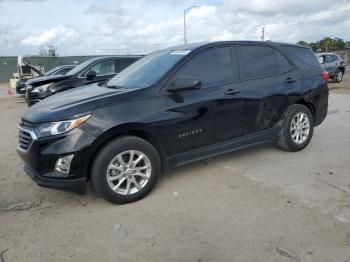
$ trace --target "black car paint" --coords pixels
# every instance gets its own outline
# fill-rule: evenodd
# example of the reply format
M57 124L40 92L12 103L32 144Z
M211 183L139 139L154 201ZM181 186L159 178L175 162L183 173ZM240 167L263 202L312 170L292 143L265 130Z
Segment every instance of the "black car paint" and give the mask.
M35 126L40 123L70 119L82 114L92 114L91 118L76 129L64 134L35 140L28 152L17 151L26 164L26 171L39 185L84 193L89 176L91 165L96 154L103 145L115 137L127 134L137 135L152 143L160 154L164 171L177 166L208 157L239 149L248 146L277 140L280 123L288 106L298 103L308 106L313 113L315 125L319 124L326 118L328 103L328 87L326 82L321 76L321 68L301 69L295 66L286 73L255 79L243 79L238 72L236 80L217 88L192 90L174 93L167 92L167 86L171 78L183 64L201 51L218 46L231 46L235 64L237 67L236 45L267 45L279 50L279 43L235 41L173 47L168 50L189 49L193 50L181 60L156 84L147 88L137 89L110 88L102 84L94 84L68 91L56 96L50 97L26 111L22 118L22 127ZM68 178L56 178L53 170L57 157L75 153Z
M94 58L90 59L91 63L78 72L74 74L69 74L64 75L50 76L44 76L33 79L27 81L27 85L26 100L28 105L30 106L54 94L71 89L93 83L99 82L103 82L108 80L116 74L102 75L104 76L97 76L92 79L88 79L85 77L81 77L80 75L93 65L104 60L112 60L116 61L123 60L129 60L133 62L141 58L143 56L108 56L106 57L102 57ZM46 92L41 93L32 93L31 90L36 87L41 86L46 84L50 84Z
M26 93L26 89L27 81L34 79L40 79L41 77L59 75L65 75L69 70L74 68L76 66L74 65L65 65L63 66L59 66L47 72L43 75L42 75L28 79L21 79L16 82L16 93L20 94L24 94ZM62 71L63 73L63 74L61 73Z

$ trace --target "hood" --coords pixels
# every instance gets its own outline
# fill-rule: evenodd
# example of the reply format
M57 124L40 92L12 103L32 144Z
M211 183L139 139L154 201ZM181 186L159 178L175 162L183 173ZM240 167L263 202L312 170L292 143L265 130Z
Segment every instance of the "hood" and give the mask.
M42 76L33 78L28 80L27 83L28 84L34 86L38 86L53 82L61 81L61 80L70 78L72 76L68 75L54 75L50 76Z
M73 118L78 115L92 112L94 109L112 102L116 102L119 98L121 99L125 96L121 95L135 90L108 88L104 85L102 86L96 83L94 84L88 85L73 89L51 96L28 108L26 112L23 114L22 119L35 123L39 123L57 121L65 120Z

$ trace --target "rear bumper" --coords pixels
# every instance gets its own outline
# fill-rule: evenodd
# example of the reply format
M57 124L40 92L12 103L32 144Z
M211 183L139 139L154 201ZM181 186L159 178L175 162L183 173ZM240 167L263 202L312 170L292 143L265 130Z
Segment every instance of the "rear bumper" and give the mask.
M85 194L86 192L86 188L87 182L86 178L81 178L69 180L60 179L46 178L41 176L33 169L27 164L25 164L24 169L25 173L38 185L42 187L55 189L68 191L80 194Z
M315 121L314 126L317 126L321 124L325 119L327 115L328 111L328 106L329 92L328 85L325 85L321 92L313 99L314 103L313 104L315 105L316 109Z

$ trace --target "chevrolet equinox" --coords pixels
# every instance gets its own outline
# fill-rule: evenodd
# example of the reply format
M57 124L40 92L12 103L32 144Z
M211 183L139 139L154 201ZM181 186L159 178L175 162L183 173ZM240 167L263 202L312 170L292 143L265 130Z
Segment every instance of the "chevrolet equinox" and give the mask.
M154 52L137 61L107 82L102 84L96 83L64 92L46 99L31 107L23 114L19 126L19 139L17 151L25 163L25 172L40 186L71 191L84 194L89 180L97 193L112 203L127 203L141 199L153 189L162 172L181 165L246 147L262 143L275 143L282 149L293 152L301 150L309 144L313 134L313 128L321 123L327 115L328 99L328 73L323 70L311 49L296 45L268 42L232 41L177 46Z

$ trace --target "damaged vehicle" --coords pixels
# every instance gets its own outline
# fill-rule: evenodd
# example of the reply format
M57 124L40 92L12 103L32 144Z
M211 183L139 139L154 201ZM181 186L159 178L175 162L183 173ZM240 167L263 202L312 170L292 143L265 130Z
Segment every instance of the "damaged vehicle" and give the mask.
M23 114L19 126L18 152L25 164L25 172L40 186L71 191L84 194L89 181L98 194L110 202L121 204L139 200L151 192L162 174L168 170L189 163L262 143L272 143L287 151L294 152L304 149L311 141L314 128L322 123L327 114L328 102L328 73L323 70L311 49L301 46L281 43L250 41L225 41L221 42L181 45L154 52L139 60L105 83L94 83L50 97L31 107Z
M64 75L69 71L75 67L77 66L75 65L62 65L64 66L59 66L52 69L38 76L39 77L43 76L58 75ZM16 84L16 93L21 94L25 94L26 92L26 87L28 79L20 79L22 80L18 80ZM32 78L29 79L34 79L38 77L36 77L34 77Z

